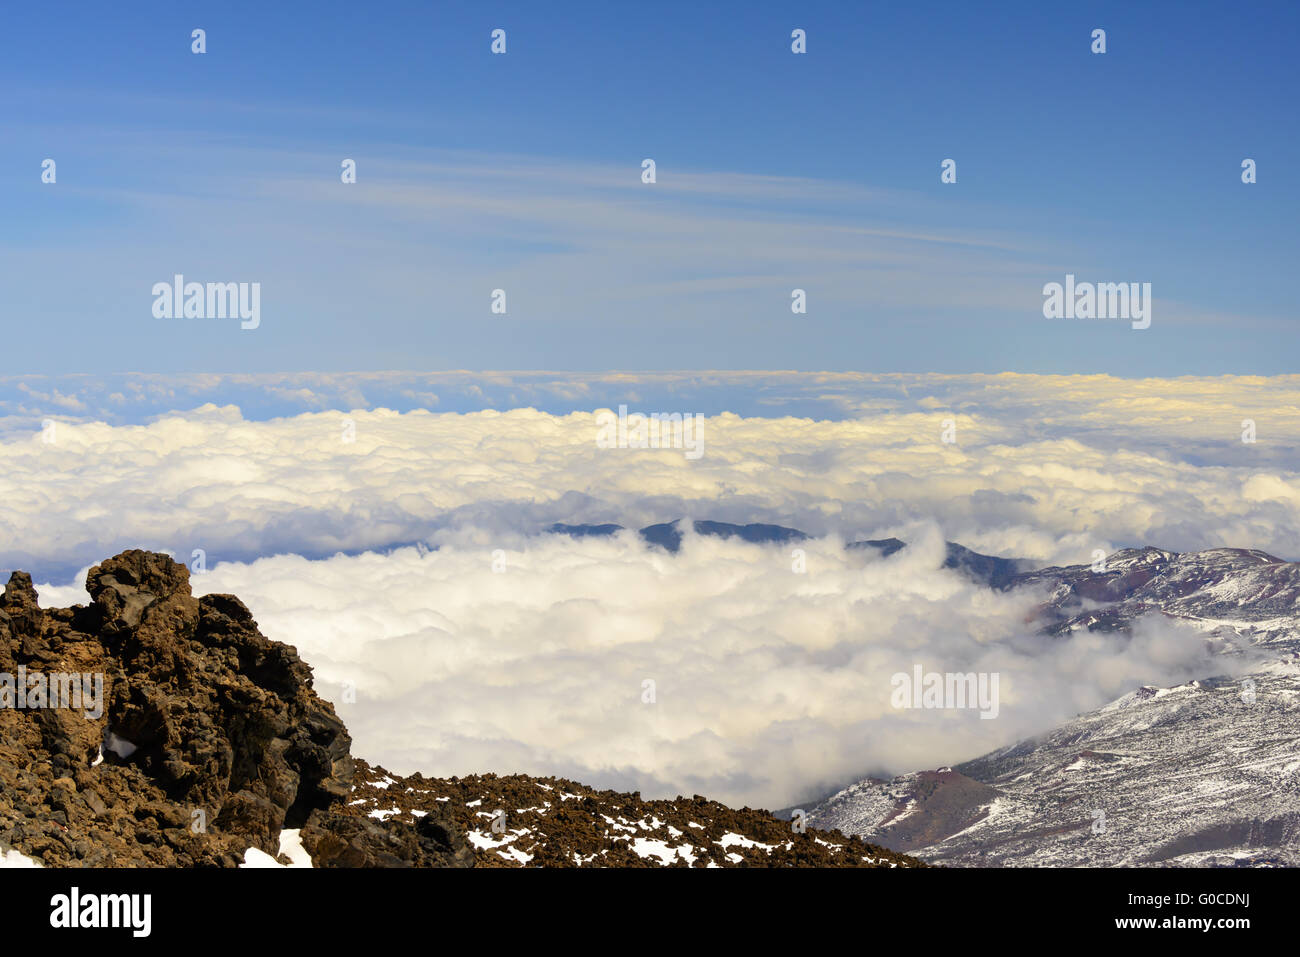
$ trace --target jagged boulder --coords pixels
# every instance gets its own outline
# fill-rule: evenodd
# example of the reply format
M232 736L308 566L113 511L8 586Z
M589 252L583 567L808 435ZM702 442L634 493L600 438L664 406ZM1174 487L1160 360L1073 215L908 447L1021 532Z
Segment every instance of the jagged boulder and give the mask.
M475 856L465 836L465 831L446 809L436 808L412 824L404 820L386 820L379 822L371 818L343 813L339 808L315 812L301 832L301 841L317 867L467 867L475 865Z
M42 611L28 574L14 572L0 601L0 674L69 689L68 676L77 676L83 693L102 680L99 707L87 692L77 708L58 706L51 689L48 700L19 702L16 695L0 711L0 843L51 864L177 865L238 863L250 845L276 855L282 827L298 827L348 794L353 777L349 734L331 705L313 692L311 671L292 647L264 638L247 608L233 595L192 596L187 568L160 554L132 549L93 567L86 578L92 605Z

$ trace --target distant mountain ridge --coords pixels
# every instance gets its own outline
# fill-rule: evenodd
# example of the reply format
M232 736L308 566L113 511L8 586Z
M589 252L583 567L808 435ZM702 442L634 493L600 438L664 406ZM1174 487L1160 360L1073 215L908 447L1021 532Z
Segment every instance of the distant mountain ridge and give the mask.
M1044 629L1057 636L1083 627L1092 630L1121 630L1142 614L1161 611L1173 617L1209 619L1217 612L1234 621L1243 618L1262 624L1271 619L1295 614L1300 597L1300 563L1290 562L1256 549L1222 547L1182 553L1151 546L1121 549L1094 563L1045 567L1033 560L986 555L948 541L944 567L959 570L973 580L999 590L1041 585L1052 593L1040 611ZM696 519L692 524L695 535L738 539L759 544L781 544L807 540L814 537L796 528L766 523L737 524ZM636 532L646 541L676 554L682 542L681 520L645 526ZM555 524L544 531L576 538L611 536L626 528L618 524ZM886 558L907 547L907 543L897 538L851 541L844 546L850 550L874 549Z
M956 543L948 542L945 567L957 569L976 581L994 588L1004 588L1019 574L1034 566L1034 562L985 555L975 552ZM694 520L692 525L695 535L738 539L757 544L782 544L807 540L814 537L798 529L774 524L754 523L742 525L706 520ZM680 551L683 534L680 528L681 520L650 525L638 530L638 534L648 543L662 547L672 553ZM626 528L618 524L583 524L573 525L557 523L546 528L547 533L568 535L575 538L610 536ZM906 547L906 543L896 538L848 542L845 547L852 550L875 549L885 558Z

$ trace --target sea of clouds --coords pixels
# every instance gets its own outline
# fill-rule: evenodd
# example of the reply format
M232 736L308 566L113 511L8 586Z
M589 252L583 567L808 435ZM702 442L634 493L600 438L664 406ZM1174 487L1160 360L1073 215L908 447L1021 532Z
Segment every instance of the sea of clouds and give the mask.
M0 563L56 581L121 548L144 545L188 554L201 547L213 562L288 552L311 557L439 540L469 527L491 535L529 533L553 522L614 522L632 527L685 517L786 524L813 534L871 537L899 534L913 521L936 521L951 539L983 552L1050 563L1090 561L1093 550L1151 544L1176 550L1245 545L1300 559L1300 377L1120 381L1105 377L978 376L606 376L571 383L564 399L558 377L498 376L495 400L526 387L573 411L522 408L463 412L375 409L303 412L257 420L230 404L150 414L138 421L108 422L91 415L45 415L24 406L27 425L0 434ZM599 449L597 410L624 403L634 412L706 412L703 457L689 461L681 450ZM809 402L837 408L834 418L784 414ZM717 410L724 392L737 405L765 409L764 416ZM213 376L205 391L237 399L239 390ZM1244 420L1255 423L1257 442L1241 441ZM327 377L331 390L344 389L344 377ZM593 394L609 403L582 406ZM950 421L954 443L941 441ZM252 391L264 399L269 382Z
M205 560L195 590L239 594L270 637L297 645L354 733L356 753L404 773L547 772L658 796L697 793L750 805L787 806L860 776L952 764L1034 733L1146 683L1166 685L1221 671L1193 632L1150 620L1131 638L1085 634L1049 642L1026 624L1038 595L994 593L942 568L944 538L993 554L1059 564L1091 562L1093 550L1152 544L1177 550L1248 545L1295 559L1300 535L1300 387L1295 378L1124 382L1105 378L769 376L743 387L740 373L709 377L596 378L560 399L558 379L541 379L553 402L580 405L594 392L643 412L709 411L726 381L765 416L710 410L703 429L705 453L598 448L596 410L314 411L257 420L230 403L148 415L139 422L99 421L94 413L56 417L55 431L11 429L0 438L0 564L34 571L46 607L81 601L85 567L126 547L147 547ZM540 533L551 522L641 525L682 518L787 524L811 533L800 573L791 547L688 537L679 555L648 547L633 535L577 540ZM891 708L889 677L920 663L927 671L998 671L1000 716ZM888 559L843 549L843 541L896 535L912 545ZM817 401L837 407L836 417L791 417L782 411ZM1257 422L1258 442L1241 442L1242 418Z
M394 771L446 775L487 771L553 774L656 797L701 793L734 804L782 808L815 797L866 773L889 774L970 759L1109 701L1144 683L1167 685L1225 671L1196 632L1151 618L1132 637L1083 633L1063 642L1044 639L1026 623L1041 595L1034 591L998 594L942 567L944 548L938 527L916 527L910 547L882 560L872 551L849 551L833 536L788 547L688 536L676 556L647 545L630 532L604 539L462 537L435 550L416 548L311 561L295 555L219 565L194 579L196 593L233 593L245 599L266 635L293 644L315 668L318 691L335 703L353 735L355 752ZM890 677L920 664L925 671L999 674L997 718L981 719L978 711L895 709ZM42 603L56 605L87 600L80 587L42 588Z

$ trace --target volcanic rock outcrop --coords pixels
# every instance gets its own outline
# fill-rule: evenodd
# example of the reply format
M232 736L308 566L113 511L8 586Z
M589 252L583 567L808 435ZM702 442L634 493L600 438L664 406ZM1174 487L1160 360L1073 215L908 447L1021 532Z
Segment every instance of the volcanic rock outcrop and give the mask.
M311 671L292 647L264 638L244 603L229 595L192 596L187 568L164 555L133 549L91 568L86 581L91 605L42 611L28 574L14 572L0 600L0 675L9 676L8 699L0 705L0 843L48 865L179 866L240 864L250 846L276 856L282 828L302 828L314 814L326 829L333 819L328 811L351 791L353 771L349 734L331 705L313 692ZM469 851L445 832L429 839L409 828L410 834L359 834L346 831L333 839L339 853L349 848L354 862L423 863ZM100 680L103 700L93 701Z

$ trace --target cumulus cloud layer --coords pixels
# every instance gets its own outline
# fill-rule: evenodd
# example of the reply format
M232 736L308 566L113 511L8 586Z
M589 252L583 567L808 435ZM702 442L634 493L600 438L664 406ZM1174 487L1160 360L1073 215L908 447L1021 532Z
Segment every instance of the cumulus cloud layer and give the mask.
M4 563L55 581L119 548L145 545L187 555L203 548L210 563L288 552L313 556L441 539L470 526L490 537L535 530L553 522L613 522L634 526L684 517L791 524L813 534L908 537L914 522L938 521L951 539L993 554L1063 563L1090 561L1093 550L1149 543L1180 550L1228 545L1258 547L1293 559L1300 536L1300 384L1296 378L1126 381L1096 377L862 377L777 375L752 381L745 395L778 411L816 395L841 407L838 419L708 414L704 429L705 455L689 461L680 450L599 449L597 416L590 408L558 415L529 408L464 413L376 410L316 412L252 422L235 407L209 405L131 426L53 418L46 430L11 432L0 441L0 551ZM633 412L692 412L692 400L722 386L685 377L631 378L620 384ZM582 381L571 386L611 396L612 380ZM1241 442L1244 419L1255 422L1258 442ZM637 401L637 391L654 388L654 403ZM942 441L948 421L954 443Z
M1293 559L1300 536L1300 382L1296 378L1127 381L1098 377L717 374L638 376L400 376L288 378L236 385L220 377L191 387L123 378L108 401L94 387L24 380L0 445L0 562L36 572L46 606L80 601L84 567L128 546L204 555L198 590L233 592L247 601L269 636L297 645L355 733L358 753L401 770L453 774L492 770L555 773L650 794L702 793L739 803L786 806L868 772L887 773L956 762L1039 731L1145 683L1170 684L1218 671L1195 634L1147 621L1132 638L1086 634L1050 643L1025 624L1035 595L990 593L941 568L944 538L990 553L1062 564L1092 561L1093 550L1149 543L1180 550L1227 545L1262 548ZM641 525L680 518L789 524L812 533L801 574L788 547L689 538L679 556L647 548L635 535L577 540L539 533L550 522ZM919 665L926 671L999 673L999 715L892 708L890 677ZM705 412L701 458L677 449L600 448L598 408L626 402L633 412ZM317 410L269 418L211 402L189 412L138 413L174 399L243 396L264 412L268 390ZM522 392L552 407L441 413L414 407L422 396L510 402ZM844 540L897 535L913 545L889 559L843 549ZM329 404L370 399L409 391L407 412ZM64 411L43 428L29 417L55 400ZM1255 421L1258 442L1240 441L1244 418ZM96 418L106 403L129 411ZM722 411L736 400L751 414Z
M1086 436L1188 455L1208 454L1238 427L1234 415L1258 418L1275 440L1300 431L1300 375L1119 379L1104 375L1041 376L1004 373L996 375L894 374L839 372L703 371L644 373L467 372L261 373L163 375L153 374L0 376L0 439L25 437L51 418L72 424L100 421L115 425L145 424L162 415L207 404L238 406L246 419L259 420L336 409L376 409L463 412L531 407L557 415L628 403L654 408L687 408L710 415L728 411L747 417L779 415L834 420L891 412L977 409L986 416L1015 422L1026 437ZM1294 442L1282 445L1294 463L1300 456ZM1264 442L1257 451L1278 450L1278 442Z
M612 539L455 536L435 552L416 548L314 561L290 555L219 566L194 577L196 591L240 594L268 636L294 644L316 670L318 690L337 704L355 739L355 752L397 771L451 775L485 771L557 774L657 797L701 793L732 803L776 808L807 800L866 772L890 773L957 762L1034 733L1148 682L1168 684L1223 670L1223 661L1210 662L1198 634L1153 621L1132 637L1085 634L1057 642L1032 633L1025 621L1039 594L996 594L942 568L942 534L917 527L913 546L884 560L829 538L802 543L802 567L790 548L688 536L679 555L648 548L629 532ZM898 709L891 704L891 675L924 671L999 673L998 717L982 719L978 711ZM43 605L85 600L79 589L45 589Z

